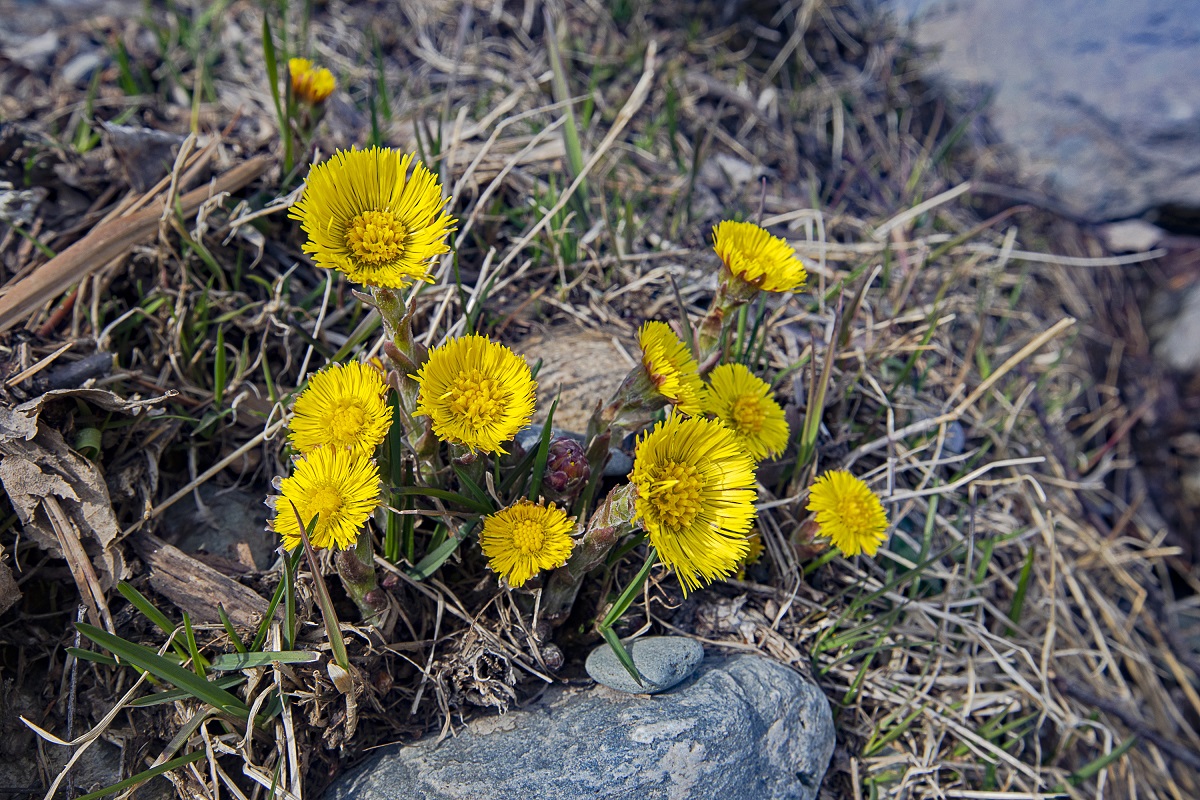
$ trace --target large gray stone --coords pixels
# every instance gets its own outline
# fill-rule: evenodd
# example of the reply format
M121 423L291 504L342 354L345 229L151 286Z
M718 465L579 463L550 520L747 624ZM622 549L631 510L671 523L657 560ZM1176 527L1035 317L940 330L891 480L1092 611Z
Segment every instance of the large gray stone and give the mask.
M993 128L1014 153L1020 172L1018 181L1053 196L1066 210L1087 221L1105 221L1135 216L1148 209L1169 204L1200 208L1200 85L1196 68L1200 61L1200 2L1185 0L875 0L912 24L916 41L937 53L929 72L950 85L971 85L995 92L985 113Z
M626 694L598 686L586 689L553 687L535 704L504 716L479 719L437 747L430 739L382 753L330 787L326 800L477 800L615 798L646 800L814 800L835 745L830 707L821 690L784 665L756 656L741 656L707 659L694 680L668 693L653 696Z

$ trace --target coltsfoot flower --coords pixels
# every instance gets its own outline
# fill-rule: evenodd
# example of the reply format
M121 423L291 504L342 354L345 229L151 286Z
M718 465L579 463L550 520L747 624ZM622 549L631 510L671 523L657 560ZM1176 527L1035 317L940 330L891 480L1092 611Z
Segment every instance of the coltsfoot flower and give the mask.
M717 366L710 374L710 383L704 394L705 410L736 434L740 442L756 461L778 455L786 449L789 438L789 430L783 410L772 398L769 384L757 377L745 365L734 363Z
M677 572L685 593L736 571L749 549L747 538L756 513L754 462L730 430L714 420L673 415L642 436L637 443L631 480L637 491L634 514L664 564Z
M292 95L301 102L314 106L321 104L330 96L336 87L336 79L328 69L314 65L310 60L302 58L290 58L288 65Z
M386 400L387 385L378 369L359 362L349 362L345 364L334 364L310 376L308 386L295 400L293 417L290 425L289 440L298 451L307 453L324 446L353 449L362 455L369 456L386 437L392 421L392 409Z
M354 283L393 289L402 288L416 280L431 280L427 273L432 259L450 250L446 240L457 221L446 213L441 184L423 164L414 162L415 156L387 148L373 147L367 150L342 150L310 170L302 198L290 209L289 216L299 220L308 239L302 248L321 267L341 271Z
M642 350L642 365L649 380L656 392L685 414L696 415L703 411L703 382L699 376L697 363L690 353L685 343L680 340L666 323L658 321L646 321L639 331L639 344Z
M312 546L319 549L348 549L355 544L359 531L380 503L380 477L378 467L373 460L350 449L322 447L294 461L293 474L279 483L280 494L269 499L276 511L270 527L281 536L285 550L293 550L301 541L299 524L292 504L306 525L315 517L319 519L310 538Z
M570 535L575 523L563 510L552 503L546 506L521 499L515 504L484 518L480 541L481 548L492 569L504 577L512 587L519 587L541 571L564 565L572 552L573 541Z
M821 535L829 537L832 543L848 556L864 553L873 556L887 537L888 518L880 500L863 481L843 469L824 473L811 486L807 509L815 513Z
M806 270L793 249L786 241L772 235L757 225L747 222L722 221L713 230L715 251L732 276L753 289L775 292L792 292L800 290L804 286L807 276Z
M472 451L505 452L501 446L529 423L534 410L536 383L525 360L506 347L479 335L468 335L451 340L429 352L428 359L415 376L419 386L417 416L427 416L431 421L434 433L442 440L463 445Z

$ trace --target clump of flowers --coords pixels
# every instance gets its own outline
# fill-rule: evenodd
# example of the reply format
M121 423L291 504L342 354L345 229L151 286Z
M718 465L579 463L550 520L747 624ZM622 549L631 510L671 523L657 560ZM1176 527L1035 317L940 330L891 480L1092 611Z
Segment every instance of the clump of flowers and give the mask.
M651 319L638 327L639 359L607 403L597 403L581 443L543 423L537 446L508 454L507 447L535 418L537 381L528 363L511 349L478 333L456 336L429 350L412 331L417 315L400 290L433 279L433 266L449 249L456 223L438 178L411 154L374 147L339 151L310 169L301 198L290 211L305 236L302 248L318 265L370 290L356 296L377 310L383 322L382 362L334 364L311 375L294 404L288 440L301 453L280 485L271 526L290 551L310 524L312 548L331 549L343 584L368 620L380 611L373 535L383 537L383 557L395 565L407 560L413 579L430 575L453 554L468 570L472 537L478 537L477 554L508 587L521 588L545 571L536 596L542 618L561 625L589 573L628 574L616 565L630 552L643 552L643 566L620 592L596 627L637 676L612 628L658 564L674 573L685 595L722 578L739 575L764 549L756 522L758 462L784 455L790 444L789 422L760 373L778 350L765 350L768 293L796 293L804 287L807 271L788 243L751 222L722 222L712 230L721 273L708 313L694 327L684 308L678 326ZM844 554L875 553L886 537L888 521L878 497L849 473L833 470L812 484L808 506L821 530ZM334 89L333 75L304 60L292 60L290 97L316 110ZM810 478L815 460L803 444L816 442L823 404L813 400L797 459L776 462L795 492ZM605 471L606 462L631 434L635 442L628 476ZM417 515L437 517L435 534L414 524ZM331 644L336 636L332 605L324 603ZM758 301L757 320L749 319L750 300Z
M643 527L663 563L677 572L685 593L734 572L748 550L747 535L754 521L756 496L753 461L728 428L707 419L672 416L638 439L631 482L636 489L635 522Z
M323 67L319 67L306 58L291 58L288 63L290 82L290 88L293 98L310 106L316 106L325 102L336 88L336 80L331 71Z
M823 473L812 485L807 509L815 513L821 535L825 536L848 557L863 553L873 556L887 537L888 519L880 500L863 481L843 469Z
M521 499L515 504L484 518L480 546L492 569L504 577L511 587L519 587L541 571L562 566L570 556L574 544L570 534L574 527L574 520L554 504L544 505Z
M321 447L295 461L292 475L279 482L279 494L271 499L276 513L271 521L271 528L282 537L284 550L292 550L300 544L300 520L307 526L316 518L310 541L314 548L343 550L353 547L357 540L360 530L380 503L380 477L378 467L373 460L350 449Z
M295 399L289 435L290 443L303 454L321 447L350 448L364 455L371 455L387 435L392 422L392 409L386 400L387 386L379 369L359 362L351 362L344 364L334 364L310 376L308 387Z
M780 455L788 447L789 429L782 408L772 399L770 385L756 376L745 365L734 363L716 366L710 374L704 405L707 412L735 433L739 441L756 461Z
M463 446L471 451L504 452L502 445L530 422L534 409L536 383L526 362L508 348L479 335L469 335L451 340L430 352L427 362L420 369L416 377L420 390L416 415L429 417L434 431L442 440Z
M372 147L366 150L339 150L328 160L311 168L301 199L290 209L289 216L300 221L307 238L302 248L318 266L343 272L353 283L399 290L415 281L430 281L428 273L431 260L450 251L445 238L455 229L456 220L445 211L446 200L436 176L411 155L387 148Z

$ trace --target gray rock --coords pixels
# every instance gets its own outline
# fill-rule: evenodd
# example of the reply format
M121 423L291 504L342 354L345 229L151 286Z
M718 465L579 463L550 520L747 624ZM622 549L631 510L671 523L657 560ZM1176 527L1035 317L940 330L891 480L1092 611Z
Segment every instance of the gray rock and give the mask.
M692 639L676 636L653 636L636 639L625 646L643 680L639 685L620 662L608 643L597 646L587 657L585 668L590 677L610 688L625 692L654 694L671 689L693 674L704 658L703 645Z
M694 681L672 693L654 696L623 694L599 686L584 690L553 686L538 702L521 711L475 721L439 746L431 739L386 751L330 786L325 800L477 800L615 798L648 800L814 800L835 745L830 706L820 689L786 666L752 655L708 659Z
M1200 54L1200 16L1196 3L1166 0L875 0L877 4L896 11L902 21L912 21L916 41L936 53L929 71L950 87L993 93L985 115L1002 142L1013 150L1021 182L1056 198L1067 211L1091 223L1126 218L1167 203L1200 208L1200 81L1195 80Z
M1157 340L1154 350L1156 357L1170 368L1181 372L1190 373L1200 370L1200 284L1194 285L1182 292L1160 293L1148 316L1152 321L1150 332Z

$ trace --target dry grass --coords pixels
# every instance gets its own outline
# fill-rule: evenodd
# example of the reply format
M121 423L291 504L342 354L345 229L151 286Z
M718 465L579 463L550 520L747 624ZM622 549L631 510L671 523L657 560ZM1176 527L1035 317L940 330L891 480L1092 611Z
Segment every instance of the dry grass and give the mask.
M895 540L877 559L828 560L807 542L802 505L808 474L768 476L761 521L768 559L746 577L683 602L673 579L654 580L626 625L678 631L719 647L757 650L813 673L836 707L839 741L824 797L1200 797L1196 576L1145 506L1127 436L1131 418L1113 368L1096 370L1088 351L1111 343L1091 315L1121 265L1083 232L1030 206L997 206L980 182L1002 168L969 112L948 107L919 80L919 60L891 29L838 2L747 3L726 16L722 5L571 2L550 5L574 97L555 99L541 7L533 3L406 3L386 27L373 24L382 7L334 4L307 22L293 10L287 34L337 73L341 86L316 143L320 153L371 139L373 110L381 141L421 151L456 196L458 255L416 299L427 344L473 327L512 342L531 332L584 329L626 339L645 316L675 317L674 281L695 320L716 285L707 231L718 218L739 213L787 231L812 270L812 295L771 306L762 363L800 414L812 385L809 365L835 358L816 466L852 466L888 498ZM258 190L164 224L82 281L71 306L32 311L6 342L12 403L38 394L35 377L94 349L117 353L119 367L97 383L124 395L173 389L172 419L137 417L125 428L83 407L54 420L70 436L93 428L125 539L133 543L170 502L188 501L200 482L241 483L258 492L279 472L279 405L308 370L356 339L380 347L347 287L307 264L275 198L283 176L261 53L262 12L251 2L232 2L205 48L181 15L159 17L167 47L114 20L92 23L123 41L149 95L127 96L107 72L89 108L104 119L133 104L164 130L223 132L212 158L219 174L262 152L274 163ZM210 757L173 773L178 791L206 797L271 787L310 794L369 746L449 730L478 707L517 703L549 680L579 678L578 656L593 638L566 629L556 638L569 660L557 677L525 595L498 593L479 560L467 555L421 583L384 561L393 607L383 630L346 630L364 679L353 704L342 703L322 670L280 664L255 676L247 702L282 687L294 698L264 742L197 720L190 744ZM82 91L50 76L4 72L5 114L23 122L23 154L37 176L65 163L83 174L74 207L60 196L43 206L28 232L62 251L123 199L104 179L106 149L79 154L62 143L87 117ZM2 538L27 597L0 625L4 679L25 686L40 672L55 677L39 725L62 725L71 681L62 653L76 600L48 588L64 570L16 532L11 517ZM196 707L185 703L113 715L107 734L126 742L127 774L147 768ZM127 673L86 665L79 672L81 718L97 722L129 688ZM9 228L0 248L7 285L38 273L47 256ZM162 637L109 592L121 634L160 645ZM585 622L626 574L620 570L586 589L576 621ZM221 381L212 355L219 331L230 357ZM279 577L249 573L240 580L265 594ZM201 634L216 652L228 644L216 625ZM315 619L303 574L299 618ZM583 150L574 170L568 129L574 125ZM186 101L207 79L213 92L196 106ZM129 443L151 451L150 470Z

